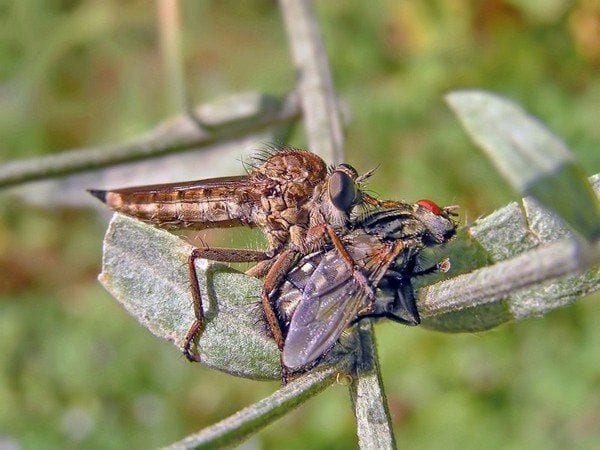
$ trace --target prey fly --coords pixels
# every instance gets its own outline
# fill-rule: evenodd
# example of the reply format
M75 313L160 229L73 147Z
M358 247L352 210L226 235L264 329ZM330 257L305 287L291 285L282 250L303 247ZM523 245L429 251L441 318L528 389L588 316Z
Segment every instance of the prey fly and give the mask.
M332 244L302 258L287 275L279 288L271 292L280 325L285 332L285 337L282 354L283 377L295 372L301 372L312 366L333 347L345 329L355 322L366 317L385 317L407 325L418 325L420 321L411 281L414 277L441 268L440 264L422 271L418 266L417 259L421 250L427 247L442 245L454 236L457 225L453 219L455 206L441 208L429 200L422 200L414 204L398 203L393 207L376 210L355 221L346 234L341 237L342 252ZM353 263L364 276L362 279L354 274ZM382 303L381 298L388 298L388 303Z

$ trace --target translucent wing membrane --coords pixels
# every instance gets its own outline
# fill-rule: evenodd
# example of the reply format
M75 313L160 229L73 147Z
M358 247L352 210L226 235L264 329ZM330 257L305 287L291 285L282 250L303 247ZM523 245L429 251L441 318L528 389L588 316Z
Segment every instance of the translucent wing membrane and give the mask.
M350 324L367 295L352 276L344 264L339 264L339 257L334 251L330 251L323 259L307 285L304 294L293 315L289 327L283 352L283 364L291 370L297 370L311 363L324 354L332 347L339 338L344 329Z

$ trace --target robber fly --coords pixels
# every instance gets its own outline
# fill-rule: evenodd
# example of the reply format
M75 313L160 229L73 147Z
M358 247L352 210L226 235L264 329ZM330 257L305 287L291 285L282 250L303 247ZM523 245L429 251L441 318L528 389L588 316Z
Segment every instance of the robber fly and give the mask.
M453 219L455 206L441 208L429 200L422 200L414 204L397 203L395 207L376 210L357 220L341 239L347 255L331 245L306 256L287 274L280 288L272 293L281 327L286 332L282 355L283 375L303 371L312 366L333 347L344 330L354 322L366 317L386 317L406 325L416 325L420 322L410 278L442 268L439 264L425 270L419 270L417 259L420 251L425 248L444 244L455 235L457 225ZM365 275L366 283L354 275L346 260L348 255ZM386 297L389 302L382 304L378 299ZM383 295L375 295L376 290L383 291Z
M351 210L356 206L365 204L378 205L379 201L361 191L360 186L373 172L359 176L354 168L344 163L330 169L321 158L310 152L287 147L270 149L252 162L246 175L176 183L108 190L90 190L91 194L98 198L113 210L163 228L177 228L198 229L246 226L257 227L265 234L268 244L267 251L257 251L237 249L195 248L189 256L189 272L196 322L191 326L183 346L184 353L191 361L199 361L199 356L191 351L192 343L202 331L203 317L202 302L194 260L202 258L226 262L258 262L248 273L255 276L265 276L262 301L271 331L280 349L283 348L283 337L267 294L277 287L299 256L321 248L328 240L339 241L338 235L345 233Z

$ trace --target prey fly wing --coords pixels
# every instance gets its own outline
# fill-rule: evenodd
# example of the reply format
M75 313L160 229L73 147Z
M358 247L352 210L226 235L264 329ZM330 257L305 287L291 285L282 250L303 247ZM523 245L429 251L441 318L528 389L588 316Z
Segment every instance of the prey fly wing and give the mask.
M333 249L326 252L304 287L302 297L293 313L288 329L283 352L283 363L288 369L295 370L308 365L327 352L337 341L342 333L357 317L362 309L368 310L374 300L374 289L400 250L400 246L387 244L371 245L368 252L364 252L364 242L356 242L356 245L350 244L346 247L366 276L366 285L358 279L341 258L337 250Z
M284 365L291 370L299 369L311 363L328 351L336 342L345 328L349 325L367 296L368 292L361 292L362 288L345 265L339 261L339 257L335 251L329 251L325 256L310 279L306 286L301 300L294 311L287 333L282 358Z

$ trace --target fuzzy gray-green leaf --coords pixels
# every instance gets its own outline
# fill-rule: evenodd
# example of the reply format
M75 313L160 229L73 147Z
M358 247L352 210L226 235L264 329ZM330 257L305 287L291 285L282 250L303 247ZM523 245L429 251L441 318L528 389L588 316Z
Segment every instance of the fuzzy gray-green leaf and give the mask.
M187 259L192 247L174 235L119 214L115 214L105 237L103 267L99 279L108 291L144 326L154 334L172 342L180 348L189 327L194 319L190 286L188 276ZM260 280L246 276L224 265L198 260L197 265L207 324L199 343L201 359L206 365L235 375L259 379L276 379L280 372L278 351L275 344L266 334L259 305Z
M480 331L489 329L511 320L518 320L533 316L538 316L570 303L600 289L600 270L597 266L598 260L598 244L590 246L583 242L579 242L556 215L541 207L531 198L525 198L522 205L512 203L479 220L460 231L457 238L448 248L452 269L446 276L447 280L430 286L419 285L419 306L425 327L448 332ZM600 196L600 177L596 175L589 180ZM524 288L538 277L540 281ZM579 274L580 266L589 268ZM561 277L567 274L573 270L574 275ZM487 264L475 263L487 259Z
M511 101L487 92L474 90L451 92L446 98L473 140L482 148L503 176L520 195L534 197L546 207L558 213L560 217L576 231L590 242L594 242L600 239L600 206L582 171L576 163L566 145L540 122Z

